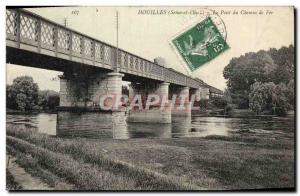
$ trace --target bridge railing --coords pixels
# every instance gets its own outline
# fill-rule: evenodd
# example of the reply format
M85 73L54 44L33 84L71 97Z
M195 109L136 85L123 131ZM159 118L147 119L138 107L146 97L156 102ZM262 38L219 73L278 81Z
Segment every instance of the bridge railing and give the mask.
M16 41L16 47L23 49L21 43L25 49L36 50L35 52L44 53L50 55L63 57L67 56L69 59L87 63L87 61L93 62L89 64L97 64L101 65L105 64L107 68L112 68L113 54L114 47L70 29L58 24L56 24L48 20L34 14L33 13L18 9L6 9L6 35L8 40Z
M195 88L200 88L200 83L196 80L176 71L159 65L152 62L148 60L135 55L120 49L118 51L118 66L122 72L148 77L159 80L179 85L192 87Z
M192 78L188 77L187 78L187 86L195 88L200 88L201 87L200 83L196 80Z
M131 74L138 75L155 79L164 81L164 75L163 70L164 72L164 67L158 65L148 60L135 55L125 51L118 49L118 58L117 62L121 72L129 73Z
M196 80L174 70L166 68L148 60L133 54L117 48L113 46L95 39L76 31L55 23L49 20L22 9L6 9L6 39L16 43L15 47L23 49L25 48L36 52L54 56L92 65L107 68L112 70L118 68L122 72L132 74L185 86L196 88L200 88L200 83Z

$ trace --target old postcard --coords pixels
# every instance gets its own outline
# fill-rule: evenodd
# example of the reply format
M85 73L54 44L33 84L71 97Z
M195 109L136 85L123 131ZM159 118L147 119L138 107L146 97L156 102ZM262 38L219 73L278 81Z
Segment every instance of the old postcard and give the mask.
M202 6L78 6L74 7L6 7L6 189L10 191L36 190L91 191L194 191L237 190L241 191L258 190L295 190L295 53L295 8L291 6L222 6L218 7Z

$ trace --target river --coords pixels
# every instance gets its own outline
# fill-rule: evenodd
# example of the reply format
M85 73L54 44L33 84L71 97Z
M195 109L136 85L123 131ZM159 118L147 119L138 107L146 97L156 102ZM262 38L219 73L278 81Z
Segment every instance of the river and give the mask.
M288 137L293 137L294 131L294 116L286 117L271 117L249 118L235 118L213 117L207 117L193 116L190 118L184 118L180 117L172 119L172 124L157 124L135 123L127 123L127 128L121 131L122 132L115 131L115 133L104 136L108 138L113 136L116 139L143 138L166 138L189 137L203 137L212 135L227 136L231 136L243 134L243 135L250 134L260 135L263 137L269 137L273 135ZM6 118L7 120L7 124L12 124L34 128L39 132L51 135L56 135L56 128L57 114L42 113L37 114L7 114Z

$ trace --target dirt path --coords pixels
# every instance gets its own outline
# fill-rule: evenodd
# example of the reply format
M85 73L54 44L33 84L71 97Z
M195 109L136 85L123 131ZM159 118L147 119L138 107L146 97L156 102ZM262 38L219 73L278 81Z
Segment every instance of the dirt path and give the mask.
M28 173L21 167L16 163L16 158L10 156L10 157L7 168L12 175L13 175L15 182L22 186L23 190L54 190L38 178L32 176ZM7 159L8 161L8 156Z

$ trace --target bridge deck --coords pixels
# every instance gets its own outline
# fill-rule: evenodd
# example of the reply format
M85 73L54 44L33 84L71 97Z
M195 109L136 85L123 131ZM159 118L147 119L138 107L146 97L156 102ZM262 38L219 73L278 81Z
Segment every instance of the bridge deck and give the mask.
M148 60L103 42L90 37L74 30L70 29L37 15L22 9L6 9L6 38L7 56L11 57L17 54L24 56L23 60L18 60L18 56L15 58L8 58L15 63L19 63L24 64L33 59L28 59L27 54L38 57L46 56L57 60L56 66L51 66L51 69L60 71L64 70L63 66L65 61L93 66L108 70L116 70L124 73L149 79L168 82L172 84L197 88L203 86L200 82L190 77L183 74L156 64ZM44 65L40 65L41 68L50 68Z

